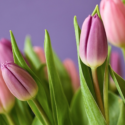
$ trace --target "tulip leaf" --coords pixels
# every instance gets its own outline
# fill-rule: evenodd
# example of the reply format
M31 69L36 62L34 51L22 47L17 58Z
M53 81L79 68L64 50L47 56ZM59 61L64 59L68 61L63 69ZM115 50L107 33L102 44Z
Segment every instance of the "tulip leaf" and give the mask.
M92 84L91 80L89 84L89 82L86 81L92 79L91 77L90 77L86 79L86 77L87 76L91 76L88 74L87 75L87 70L84 70L82 67L83 63L80 60L79 53L79 49L80 33L80 29L77 22L76 15L74 18L74 24L76 39L77 46L78 60L79 68L80 76L81 90L83 94L83 101L85 108L86 112L90 125L106 125L106 122L98 106L93 97L95 96L93 96L94 94L94 89L92 92L93 87L94 88L91 84L91 90L89 86L90 83ZM84 66L86 69L88 68L84 65ZM84 75L86 74L86 76Z
M27 103L25 102L20 101L16 99L16 102L14 107L10 113L11 116L16 124L20 125L24 124L22 125L31 125L32 119L33 118L30 111Z
M120 114L117 125L125 125L125 104L123 103L122 102L121 111L120 109Z
M44 39L45 52L47 67L49 82L50 93L51 99L52 110L54 119L54 125L72 125L70 117L69 108L69 106L64 93L62 87L61 83L56 67L53 55L53 50L52 50L50 38L48 33L46 29L45 32L45 41Z
M41 123L37 117L35 117L33 121L32 125L45 125Z
M102 84L104 87L104 92L102 88L102 90L104 94L103 93L104 99L104 103L105 115L106 121L108 125L109 125L109 111L108 98L108 91L109 81L109 77L108 66L110 58L111 46L109 46L108 49L108 56L105 62L106 64L105 63L106 67L105 65L104 78L104 85ZM103 81L102 82L103 84Z
M97 4L92 14L93 17L95 14L99 14L98 15L101 20L101 17L98 5Z
M120 98L120 97L115 94L111 92L109 92L108 96L109 94L109 103L108 101L109 105L109 121L110 125L117 125L118 120L120 113L120 108L123 102ZM122 125L121 123L120 125Z
M41 62L38 57L34 51L32 46L30 37L28 35L25 40L25 46L24 51L27 58L30 63L32 69L35 71L38 69L39 69L40 65L41 67Z
M0 114L0 125L9 125L9 123L7 121L6 117L2 114Z
M71 100L73 96L73 89L72 85L71 80L68 74L61 61L58 57L54 51L53 50L53 54L55 62L55 63L59 76L60 77L62 86L66 97L70 105Z
M109 66L109 71L111 76L113 80L120 95L124 103L125 103L125 80L120 76L118 74L114 72L110 65Z
M83 96L81 91L81 87L80 89L78 89L73 98L71 104L70 108L71 112L72 121L73 125L89 125L87 116L85 110L84 105L83 101L84 103Z
M14 58L17 58L13 60L15 61L19 61L14 63L19 64L17 63L21 64L18 66L20 66L28 72L29 72L29 74L33 77L37 84L39 89L36 98L39 101L40 105L41 106L36 107L36 106L37 105L32 102L33 100L32 101L28 101L28 103L31 107L31 108L34 112L37 117L40 118L41 122L45 121L45 117L43 116L48 116L50 121L53 122L53 120L51 116L52 113L51 113L48 101L49 97L46 89L45 84L41 84L41 81L39 79L34 73L28 66L25 61L21 53L20 52L15 39L13 34L11 30L10 33L10 35L12 44L12 48L14 56ZM37 108L41 108L39 107L42 106L42 108L46 111L44 112L48 115L43 115L40 113L39 113ZM42 97L42 101L41 99Z

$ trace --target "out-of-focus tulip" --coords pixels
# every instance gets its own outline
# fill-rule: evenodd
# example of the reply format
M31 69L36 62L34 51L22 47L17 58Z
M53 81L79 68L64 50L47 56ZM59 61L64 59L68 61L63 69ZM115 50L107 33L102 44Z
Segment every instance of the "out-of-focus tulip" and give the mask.
M45 63L46 62L44 50L40 47L35 46L34 48L33 48L38 57L42 63Z
M7 87L3 79L2 74L0 69L0 113L7 113L13 108L15 100L15 98L11 93Z
M104 63L105 59L106 59L107 55L108 48L106 35L104 27L100 18L99 18L97 14L93 15L95 16L90 16L90 15L87 17L83 23L81 31L80 42L80 47L79 49L80 57L84 64L86 64L86 65L91 67L96 68Z
M110 63L113 70L122 77L123 73L122 72L121 59L119 54L118 53L118 52L113 51L111 54ZM110 89L115 92L116 90L117 92L117 89L113 80L112 79L111 77L110 80Z
M40 47L36 46L32 49L34 49L34 51L38 57L40 59L41 63L46 63L45 55L44 50ZM48 67L44 67L44 70L46 79L48 79L47 68Z
M118 47L125 47L125 7L121 0L102 0L100 4L100 10L102 18L105 28L108 40L110 43Z
M1 65L2 73L3 78L7 86L13 95L20 100L24 101L28 100L32 98L37 94L38 88L36 83L32 77L30 76L28 72L26 72L26 71L15 64L13 63L6 63Z
M64 60L63 64L71 80L74 91L75 91L79 88L80 84L79 76L75 65L73 61L71 59L68 59Z
M110 61L112 69L118 74L122 77L122 68L120 54L119 56L118 52L115 52L115 51L111 53Z
M1 39L0 42L0 63L3 63L7 61L8 62L13 62L14 60L13 59L13 55L12 51L11 42L9 40L5 39Z

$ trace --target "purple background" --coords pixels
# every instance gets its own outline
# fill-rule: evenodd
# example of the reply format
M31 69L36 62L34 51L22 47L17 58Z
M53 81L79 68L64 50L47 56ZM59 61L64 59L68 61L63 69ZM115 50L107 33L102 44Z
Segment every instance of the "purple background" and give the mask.
M25 36L29 34L31 36L33 45L38 46L43 46L44 38L44 29L48 30L50 34L52 45L54 49L61 59L62 60L69 57L70 58L77 64L77 60L76 45L74 31L73 23L73 19L74 15L76 15L80 28L82 24L82 23L86 17L90 14L91 14L94 9L95 5L100 3L100 0L64 0L23 0L19 1L15 0L10 0L6 1L4 0L0 0L0 38L4 37L10 39L9 34L9 30L12 30L15 36L17 42L20 49L23 50L24 44ZM113 47L113 50L115 50L119 52L122 59L122 65L124 64L123 59L121 51L117 48Z

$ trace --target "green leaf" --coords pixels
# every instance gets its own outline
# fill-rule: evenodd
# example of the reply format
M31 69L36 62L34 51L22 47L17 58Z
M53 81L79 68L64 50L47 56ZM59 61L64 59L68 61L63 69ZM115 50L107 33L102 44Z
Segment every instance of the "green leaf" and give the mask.
M100 19L101 19L101 17L98 5L97 4L92 14L93 17L96 13L97 13Z
M0 114L0 125L9 125L9 123L7 121L6 117L2 114Z
M35 75L33 71L29 68L21 54L17 45L13 34L11 30L10 32L10 34L12 45L12 47L14 58L15 63L24 69L33 77L37 84L39 89L36 98L42 107L45 111L46 115L47 114L46 116L48 116L50 121L53 122L53 120L51 116L52 112L51 114L50 108L48 104L49 101L46 99L49 99L48 93L49 94L45 88L46 88L45 85L46 84L42 84L38 77ZM39 113L37 110L38 110L36 106L32 101L28 101L28 103L31 107L31 108L34 112L37 117L40 118L40 119L42 123L45 119L44 116L39 116L43 114L38 115L40 114ZM42 97L42 101L41 99Z
M81 87L80 89L78 89L73 98L71 104L70 108L71 112L72 121L73 125L89 125L87 116L85 110L84 105L83 101L84 103L83 96L81 91Z
M121 111L120 109L120 114L117 125L125 125L125 104L123 103L122 102Z
M102 90L104 92L103 96L104 94L104 102L105 116L107 124L108 125L109 125L109 111L108 98L108 92L109 88L108 90L109 82L109 77L108 66L110 58L111 46L109 46L108 49L108 56L106 60L106 63L104 75L104 91ZM102 83L103 83L103 82L102 81Z
M123 103L119 96L118 96L115 94L111 92L109 92L109 119L110 125L117 125L118 119L119 117L121 104Z
M35 71L38 69L39 69L39 68L41 65L42 64L38 57L34 51L32 46L30 37L28 35L25 40L25 46L24 50L26 57L30 63L31 68Z
M36 117L35 117L32 124L33 125L45 125L43 124L42 124L38 118Z
M56 67L60 78L63 89L66 97L69 103L69 105L71 101L74 93L73 94L73 89L72 85L71 80L68 74L61 61L58 57L54 51L53 50L53 54Z
M18 120L20 125L23 125L21 124L26 125L31 125L33 116L31 114L33 113L28 109L30 109L27 103L25 102L21 102L23 101L16 100L16 104L14 108L15 108L16 112L15 110L15 114L14 118L16 116Z
M77 44L78 60L79 68L80 76L81 90L83 94L83 101L86 111L87 116L90 124L93 125L106 125L106 122L100 110L97 105L97 104L94 99L93 96L95 94L93 89L93 92L92 90L94 87L92 86L92 82L89 83L89 81L88 83L85 76L86 73L86 76L90 76L91 75L87 74L87 70L86 70L83 69L82 66L83 63L80 62L79 53L79 49L80 33L80 29L77 22L76 15L74 18L74 24L76 39ZM91 90L90 88L90 87L88 87L90 83L91 83ZM87 78L88 80L92 78L90 77L88 78ZM87 68L88 67L84 66L85 67Z
M51 45L50 38L48 33L46 29L45 32L45 39L44 43L45 47L45 51L47 67L48 72L49 84L51 99L52 110L55 124L53 125L72 125L71 122L70 116L68 103L64 94L61 83L56 67L53 55L53 51Z
M124 103L125 103L125 80L120 76L116 73L114 72L110 65L109 66L109 71L112 78L114 82L121 97Z

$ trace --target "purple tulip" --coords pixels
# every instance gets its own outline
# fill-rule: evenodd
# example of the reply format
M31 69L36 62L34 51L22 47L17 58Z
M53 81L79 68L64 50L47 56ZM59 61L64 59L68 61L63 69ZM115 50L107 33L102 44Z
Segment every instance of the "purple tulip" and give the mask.
M37 94L38 88L36 83L33 78L29 75L29 73L25 71L25 70L13 63L6 63L1 65L2 73L3 78L7 86L13 95L20 100L25 101L31 99Z
M80 47L79 49L80 57L84 64L86 64L86 65L91 67L96 68L104 63L105 59L106 59L107 55L108 48L106 35L105 30L103 24L101 20L96 13L94 16L90 16L90 15L87 17L83 23L81 31L80 42Z
M8 62L13 62L14 60L13 59L13 55L12 51L11 42L9 40L5 39L1 39L0 42L0 63L3 63L7 61Z

